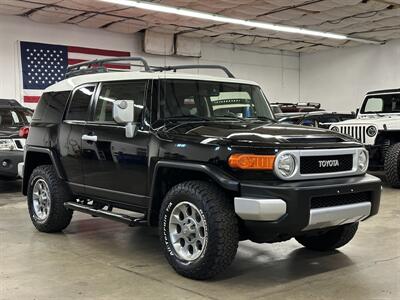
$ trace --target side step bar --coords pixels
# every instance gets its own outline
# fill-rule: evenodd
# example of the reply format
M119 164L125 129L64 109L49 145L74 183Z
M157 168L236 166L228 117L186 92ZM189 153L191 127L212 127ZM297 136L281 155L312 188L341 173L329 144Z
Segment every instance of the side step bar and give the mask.
M114 213L113 212L100 209L96 209L88 205L85 205L74 202L67 202L63 205L69 209L92 215L92 216L101 217L120 222L124 223L131 227L144 225L148 224L146 219L132 217L124 214Z

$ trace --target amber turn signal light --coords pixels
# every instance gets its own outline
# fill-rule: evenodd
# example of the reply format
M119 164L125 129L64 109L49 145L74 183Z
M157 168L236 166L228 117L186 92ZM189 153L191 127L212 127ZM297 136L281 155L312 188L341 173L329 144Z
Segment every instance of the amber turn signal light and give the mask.
M231 168L241 169L260 170L273 170L274 167L275 155L264 155L244 154L232 154L229 158L228 163Z

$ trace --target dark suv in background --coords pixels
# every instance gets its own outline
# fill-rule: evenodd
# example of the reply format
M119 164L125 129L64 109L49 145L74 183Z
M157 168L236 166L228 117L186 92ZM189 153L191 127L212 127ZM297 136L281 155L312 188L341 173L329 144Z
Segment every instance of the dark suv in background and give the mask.
M18 176L18 164L23 162L23 152L29 125L33 112L29 109L22 106L15 100L5 99L0 99L0 179L16 179Z
M224 270L234 260L239 241L249 239L255 242L279 242L294 238L307 248L320 251L332 250L345 245L353 238L360 222L376 214L379 207L381 188L380 180L365 173L368 167L368 152L353 138L331 131L277 123L262 90L256 83L235 78L226 68L219 66L201 66L149 67L144 58L126 58L122 60L141 61L144 66L144 72L112 72L103 66L111 60L91 61L68 68L67 79L47 88L41 98L34 115L27 143L24 172L23 192L27 197L30 218L37 229L43 232L56 232L68 227L74 210L115 220L133 226L146 225L159 227L161 246L169 263L179 274L196 279L207 279ZM190 68L218 68L224 70L229 78L166 72ZM134 216L130 212L142 213L142 217Z

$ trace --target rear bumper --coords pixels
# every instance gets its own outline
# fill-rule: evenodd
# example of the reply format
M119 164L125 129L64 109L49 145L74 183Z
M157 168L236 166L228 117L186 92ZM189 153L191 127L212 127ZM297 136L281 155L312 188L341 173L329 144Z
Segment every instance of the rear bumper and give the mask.
M261 241L277 240L292 237L303 231L330 227L360 221L378 213L380 201L381 187L381 180L371 175L362 176L295 182L287 182L257 183L244 182L240 183L241 196L235 198L235 212L243 221L245 232L252 240ZM320 207L316 206L312 200L317 198L323 200L330 198L328 203ZM352 201L348 203L343 202L343 197ZM358 195L363 195L362 199L357 203ZM336 198L339 204L335 204Z
M23 162L24 151L1 151L0 154L0 177L15 178L19 177L18 176L18 164L22 162Z

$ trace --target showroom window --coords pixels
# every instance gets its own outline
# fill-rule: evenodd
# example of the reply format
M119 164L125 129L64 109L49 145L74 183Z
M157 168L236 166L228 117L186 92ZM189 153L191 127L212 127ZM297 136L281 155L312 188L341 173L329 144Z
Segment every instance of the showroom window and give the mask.
M95 89L95 86L84 86L75 91L75 92L72 99L66 119L69 120L74 120L83 121L87 120L91 99Z
M113 105L114 101L119 100L130 100L134 101L135 113L134 118L135 122L139 122L141 118L144 105L144 101L146 92L147 81L142 80L140 81L122 82L108 83L102 84L101 91L97 101L96 106L95 112L94 121L98 122L115 123L113 116Z

